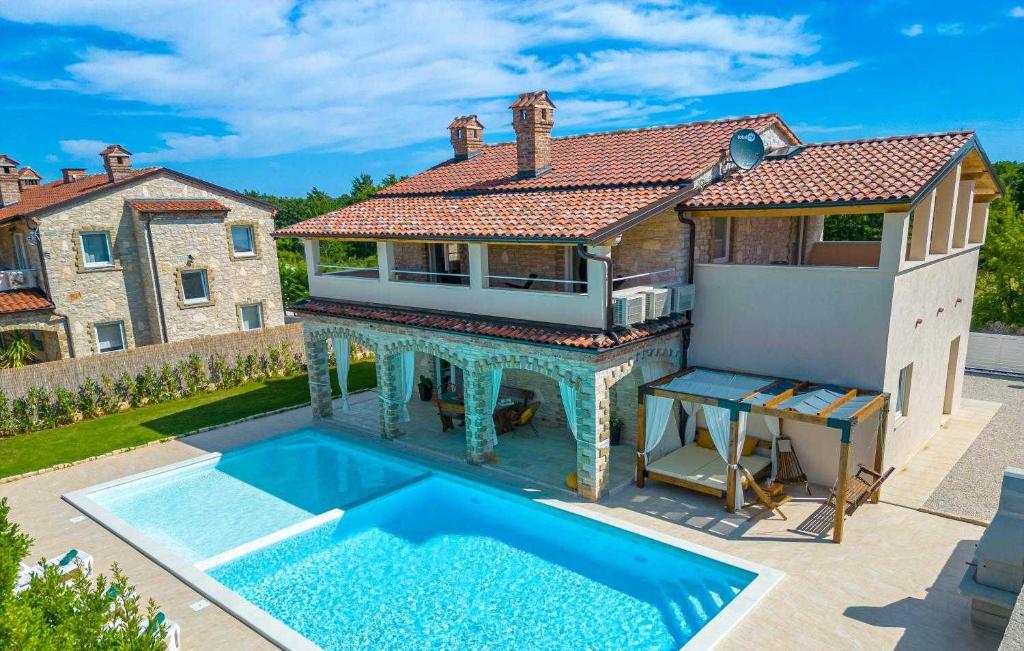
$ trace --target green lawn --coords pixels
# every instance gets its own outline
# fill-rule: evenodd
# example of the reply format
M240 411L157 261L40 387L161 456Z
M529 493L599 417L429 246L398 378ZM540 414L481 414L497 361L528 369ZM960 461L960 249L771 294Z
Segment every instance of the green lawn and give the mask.
M301 375L264 381L139 408L58 428L30 433L0 440L0 478L74 461L172 436L309 401L307 375ZM350 367L349 388L354 391L375 386L374 362L354 362ZM336 375L331 372L334 392L339 392Z

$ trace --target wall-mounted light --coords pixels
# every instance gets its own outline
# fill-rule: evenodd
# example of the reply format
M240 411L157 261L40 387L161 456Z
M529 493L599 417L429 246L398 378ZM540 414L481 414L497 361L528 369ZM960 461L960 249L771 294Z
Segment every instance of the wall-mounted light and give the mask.
M919 327L920 326L923 324L923 320L922 318L918 318L915 323L915 328Z
M186 261L187 266L192 266L195 262L195 260L194 255L190 254L187 257L187 263Z
M944 308L943 307L939 307L937 310L936 314L937 316L943 313L944 312Z
M957 306L963 302L963 298L959 297L955 300L955 302L954 306L956 307Z

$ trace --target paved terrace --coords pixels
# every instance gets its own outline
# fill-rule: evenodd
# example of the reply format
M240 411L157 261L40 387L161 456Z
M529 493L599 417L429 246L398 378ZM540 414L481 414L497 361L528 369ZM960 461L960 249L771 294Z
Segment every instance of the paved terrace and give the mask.
M816 648L915 649L997 649L1000 636L975 630L969 623L969 603L957 593L957 584L983 530L974 524L938 517L894 504L865 505L847 524L845 542L838 546L826 540L827 532L814 533L817 523L830 520L817 501L798 499L785 507L788 521L774 516L750 523L743 514L727 515L720 500L652 482L642 491L627 483L600 504L582 503L571 492L517 476L498 466L469 467L460 461L443 465L540 501L583 514L597 513L620 518L676 537L780 569L787 576L716 648L726 650ZM189 607L203 597L91 520L79 518L79 512L60 498L64 493L214 451L221 451L310 423L311 415L307 407L0 485L0 495L10 497L13 515L37 541L32 555L54 556L75 545L95 555L98 570L118 561L145 597L154 597L168 616L182 624L185 649L272 649L268 642L213 604L196 612ZM418 447L418 458L437 458L444 451L425 451L412 438L391 442L354 432L350 435L403 455ZM512 459L511 446L499 444L499 459ZM362 420L361 410L354 405L351 417Z

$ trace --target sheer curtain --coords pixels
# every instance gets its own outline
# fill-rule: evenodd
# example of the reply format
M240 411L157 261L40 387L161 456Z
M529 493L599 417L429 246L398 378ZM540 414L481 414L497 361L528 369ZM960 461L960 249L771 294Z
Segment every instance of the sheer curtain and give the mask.
M561 380L559 384L560 395L568 426L574 438L577 438L577 431L578 427L577 418L577 398L578 392L577 388L573 385Z
M348 338L336 338L333 338L333 344L336 360L336 370L341 392L342 406L343 412L348 413L350 409L349 404L348 379L350 364L350 342Z
M498 368L490 370L491 390L488 406L488 414L494 414L497 404L499 398L503 369ZM497 434L492 417L487 422L488 437L492 445L497 445Z
M692 443L696 439L697 415L701 410L704 404L687 401L681 401L681 405L687 416L684 433L684 440L686 444Z
M397 381L397 393L402 405L401 422L409 422L411 419L408 407L408 403L412 396L413 390L413 379L415 367L415 353L411 351L398 354L395 362L398 366Z
M773 483L777 477L778 463L777 440L780 433L780 418L768 415L764 415L764 420L772 438L771 443L771 472L770 479Z
M718 452L728 466L731 462L729 457L730 419L730 411L726 408L708 405L704 405L705 419L708 425L709 432ZM743 506L742 476L738 469L735 474L734 508L738 510ZM742 450L746 433L746 412L740 412L738 418L738 430L737 449Z
M655 449L661 441L666 430L671 415L674 399L655 396L646 396L645 403L645 448L642 453L646 462L651 451ZM643 361L640 365L642 382L646 384L664 375L664 370L666 366L665 362Z

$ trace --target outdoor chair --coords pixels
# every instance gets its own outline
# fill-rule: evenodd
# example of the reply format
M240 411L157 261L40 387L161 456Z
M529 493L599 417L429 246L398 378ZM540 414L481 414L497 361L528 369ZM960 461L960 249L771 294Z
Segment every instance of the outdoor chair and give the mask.
M458 418L460 423L464 423L465 415L465 406L462 404L447 402L435 398L434 403L438 410L438 414L442 425L442 431L445 432L455 427L454 419Z
M516 416L513 421L513 428L516 428L529 425L535 434L540 434L532 421L542 403L535 401L527 404Z
M788 520L787 516L781 511L781 506L792 500L792 497L784 493L774 496L769 493L759 485L751 473L741 465L737 467L749 483L749 487L755 493L757 500L745 504L744 507L759 505L765 507L758 512L748 517L748 520L753 520L764 516L772 512L776 512L781 516L783 520Z
M778 469L775 481L782 484L797 484L802 483L809 497L811 493L808 480L802 468L791 439L781 433L776 440L778 463Z
M858 472L852 477L848 481L845 499L845 515L851 515L875 493L894 471L894 466L880 474L859 464ZM837 509L837 497L838 481L830 491L828 502L829 506Z
M530 289L533 285L538 277L538 274L534 273L530 273L528 276L528 280L523 283L514 283L506 281L503 283L507 287L517 289Z

